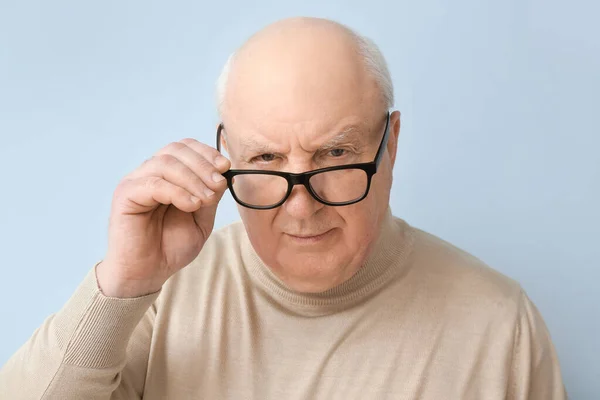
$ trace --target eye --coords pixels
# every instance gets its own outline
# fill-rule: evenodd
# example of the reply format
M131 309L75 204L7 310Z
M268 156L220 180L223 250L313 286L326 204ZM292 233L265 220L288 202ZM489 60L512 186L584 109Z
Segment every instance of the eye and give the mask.
M346 154L346 150L344 149L337 148L329 151L329 154L334 157L340 157Z
M269 162L273 161L275 159L275 155L270 153L266 153L268 154L263 154L254 158L258 160L258 161Z

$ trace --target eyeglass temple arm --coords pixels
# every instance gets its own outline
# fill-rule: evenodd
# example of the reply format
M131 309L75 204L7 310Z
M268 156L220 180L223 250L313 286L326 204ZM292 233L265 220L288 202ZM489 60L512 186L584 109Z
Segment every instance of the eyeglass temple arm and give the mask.
M384 154L384 150L387 145L389 134L390 112L388 111L386 119L386 124L383 138L381 143L376 154L376 157L374 161L375 165L378 166L382 159Z
M223 123L220 123L217 129L216 142L216 147L219 152L220 152L221 132L224 128Z

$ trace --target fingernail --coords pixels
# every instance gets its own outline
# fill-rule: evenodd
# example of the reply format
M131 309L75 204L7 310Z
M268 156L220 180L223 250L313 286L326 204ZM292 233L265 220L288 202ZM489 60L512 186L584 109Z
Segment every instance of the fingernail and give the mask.
M220 174L216 172L213 172L212 177L213 181L218 183L219 182L223 181L225 178Z
M208 197L210 197L215 194L215 192L208 188L205 188L204 190L204 194Z
M190 200L195 204L197 204L201 201L200 200L198 197L194 196L190 196Z

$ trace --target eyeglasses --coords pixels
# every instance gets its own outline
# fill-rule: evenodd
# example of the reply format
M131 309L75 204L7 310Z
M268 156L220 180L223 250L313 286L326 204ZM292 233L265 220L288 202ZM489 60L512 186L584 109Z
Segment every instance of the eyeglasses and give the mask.
M289 197L295 185L303 185L313 198L322 203L329 206L344 206L356 203L364 199L368 194L370 188L372 176L376 173L384 153L389 136L390 114L388 110L383 137L373 161L365 163L359 163L327 167L301 173L293 173L267 170L231 169L224 173L230 192L237 203L248 208L260 210L272 209L281 206ZM217 129L217 150L220 151L221 133L224 128L222 122Z

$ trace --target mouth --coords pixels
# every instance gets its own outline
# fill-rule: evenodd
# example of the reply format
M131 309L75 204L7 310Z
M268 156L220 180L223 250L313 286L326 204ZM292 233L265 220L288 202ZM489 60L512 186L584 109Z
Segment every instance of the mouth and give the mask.
M315 243L325 239L333 233L333 229L329 230L321 233L314 233L294 234L286 233L286 235L296 242L301 243Z

